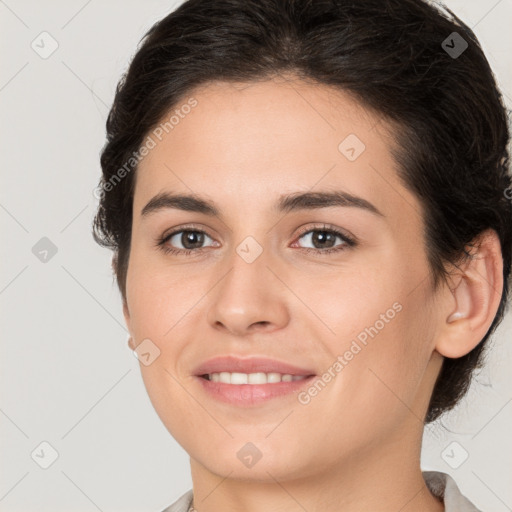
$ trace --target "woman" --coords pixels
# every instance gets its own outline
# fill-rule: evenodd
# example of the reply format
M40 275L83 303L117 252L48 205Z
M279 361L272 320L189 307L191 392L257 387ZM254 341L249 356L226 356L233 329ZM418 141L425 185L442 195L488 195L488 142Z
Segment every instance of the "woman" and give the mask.
M130 333L129 346L136 352L150 399L166 428L190 456L193 488L165 511L432 511L477 511L447 474L420 470L422 429L464 397L488 339L502 319L509 291L512 239L507 117L493 74L472 31L450 11L451 18L422 0L313 0L188 0L149 30L119 85L107 123L107 143L102 152L101 199L93 230L97 242L114 250L113 264Z

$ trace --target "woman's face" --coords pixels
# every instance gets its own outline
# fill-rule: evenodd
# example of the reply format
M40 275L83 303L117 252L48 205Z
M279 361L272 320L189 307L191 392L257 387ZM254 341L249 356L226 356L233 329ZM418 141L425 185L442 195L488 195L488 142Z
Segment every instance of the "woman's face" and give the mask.
M171 122L149 134L148 151L137 171L125 315L135 345L145 342L140 368L150 399L165 426L196 463L216 474L267 481L303 477L332 470L343 462L374 459L385 462L409 445L414 451L441 358L436 351L436 303L430 284L419 201L399 182L384 124L342 93L324 86L269 81L251 84L215 84L195 90L163 120ZM269 399L250 402L248 392L239 388L244 403L224 401L210 394L195 370L212 357L228 355L246 359L262 357L294 365L316 375L306 381L294 381L290 392ZM163 194L193 196L214 207L216 216L196 207L198 203L161 201L143 210L153 197ZM338 200L322 203L321 194L338 194ZM316 194L312 199L289 201L290 196ZM343 201L344 193L359 199L355 202ZM178 231L160 246L157 240Z

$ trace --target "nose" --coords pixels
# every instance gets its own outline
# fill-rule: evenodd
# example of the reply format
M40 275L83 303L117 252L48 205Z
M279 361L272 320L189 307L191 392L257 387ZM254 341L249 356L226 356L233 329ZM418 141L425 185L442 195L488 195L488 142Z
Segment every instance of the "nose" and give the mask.
M276 276L276 270L271 271L267 266L269 262L265 250L255 261L249 263L235 252L229 263L230 267L208 296L210 301L207 316L208 321L213 328L222 330L237 336L241 336L255 332L270 332L285 327L289 321L289 308L287 302L290 298L285 286Z

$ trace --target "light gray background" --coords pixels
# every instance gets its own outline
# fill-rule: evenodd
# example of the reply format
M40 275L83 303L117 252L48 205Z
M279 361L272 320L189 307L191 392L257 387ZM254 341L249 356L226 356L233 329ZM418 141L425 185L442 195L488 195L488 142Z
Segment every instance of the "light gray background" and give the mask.
M169 434L152 408L140 375L139 364L128 347L119 295L111 277L111 253L93 243L91 225L97 202L92 192L100 176L99 153L104 143L104 124L117 82L146 30L181 2L159 0L57 1L0 0L0 31L2 58L0 69L1 153L0 219L2 230L0 282L1 346L1 452L0 511L159 511L191 487L187 454ZM511 348L512 322L510 312L498 332L488 366L480 374L467 399L442 421L446 429L437 425L425 434L422 469L436 469L451 473L464 493L485 511L512 511L512 405ZM449 0L445 4L475 29L511 108L512 102L512 68L510 58L512 43L512 0ZM45 30L58 42L58 50L44 60L30 45ZM41 237L48 237L59 251L44 264L31 251ZM47 441L58 453L58 459L46 470L37 464L51 453L41 442ZM470 457L456 470L445 461L460 460L466 450Z

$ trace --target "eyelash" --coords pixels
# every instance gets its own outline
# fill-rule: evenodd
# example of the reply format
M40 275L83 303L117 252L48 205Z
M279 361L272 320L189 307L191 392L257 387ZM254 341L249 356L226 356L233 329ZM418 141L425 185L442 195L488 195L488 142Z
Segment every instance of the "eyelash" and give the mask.
M298 248L307 253L313 252L320 255L325 255L345 250L357 246L357 241L353 238L338 230L327 225L318 225L302 230L297 236L297 240L309 233L319 231L332 234L342 239L344 243L335 247L326 249L304 248ZM175 235L182 232L188 232L201 233L211 238L206 232L193 226L183 226L167 234L158 238L156 242L157 247L166 254L174 254L187 256L193 253L198 253L207 248L189 249L175 249L165 244Z

